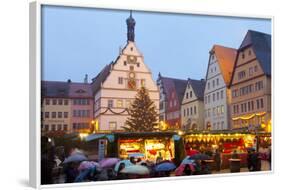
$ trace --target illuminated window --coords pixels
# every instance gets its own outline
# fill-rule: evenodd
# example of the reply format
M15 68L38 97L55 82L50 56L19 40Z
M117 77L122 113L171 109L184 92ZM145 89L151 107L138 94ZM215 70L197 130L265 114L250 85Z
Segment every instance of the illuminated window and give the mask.
M115 122L109 122L109 130L116 130L117 128L117 123Z
M223 115L224 111L224 105L222 105L221 108L221 112Z
M123 106L123 100L117 100L116 104L117 103L116 107L117 105L117 108L122 108Z
M141 79L141 86L144 87L145 87L145 79Z

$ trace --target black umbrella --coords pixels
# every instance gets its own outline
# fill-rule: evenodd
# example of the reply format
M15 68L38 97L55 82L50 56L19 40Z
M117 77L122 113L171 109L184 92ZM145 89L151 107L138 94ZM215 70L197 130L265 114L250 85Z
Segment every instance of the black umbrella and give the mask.
M191 156L188 158L191 160L210 160L211 158L211 157L205 154L195 154Z

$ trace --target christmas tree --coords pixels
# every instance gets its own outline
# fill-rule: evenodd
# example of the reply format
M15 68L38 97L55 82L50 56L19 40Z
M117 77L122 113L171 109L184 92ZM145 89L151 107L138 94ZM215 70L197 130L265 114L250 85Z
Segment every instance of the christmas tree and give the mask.
M150 98L147 90L143 87L141 87L138 91L138 92L134 101L128 111L130 116L127 120L126 123L127 127L123 127L126 131L135 132L143 132L154 131L156 126L158 125L158 121L157 116L156 107L154 103Z

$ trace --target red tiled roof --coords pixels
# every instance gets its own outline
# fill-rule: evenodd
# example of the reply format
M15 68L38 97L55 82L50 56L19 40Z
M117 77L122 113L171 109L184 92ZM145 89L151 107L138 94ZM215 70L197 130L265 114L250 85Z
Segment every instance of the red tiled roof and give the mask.
M215 55L217 59L218 64L226 85L229 85L231 79L235 61L237 53L237 50L233 48L226 47L218 45L214 45L211 51L214 52Z

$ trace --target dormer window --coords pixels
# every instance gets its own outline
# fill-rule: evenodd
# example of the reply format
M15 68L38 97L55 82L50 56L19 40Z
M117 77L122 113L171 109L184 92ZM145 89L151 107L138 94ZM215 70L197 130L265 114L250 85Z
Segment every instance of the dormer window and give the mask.
M133 47L129 48L132 50L130 51L133 51Z
M141 66L140 65L139 61L138 63L137 61L137 67Z
M75 92L77 93L85 93L87 91L80 89Z
M242 54L242 59L246 58L245 57L245 54L243 52Z
M125 67L127 64L127 62L126 61L123 62L124 64Z

